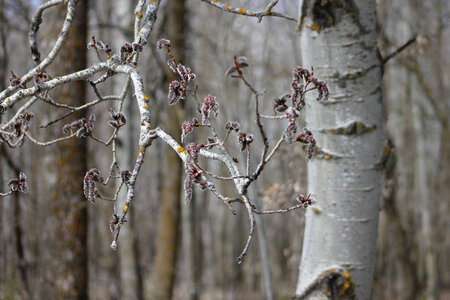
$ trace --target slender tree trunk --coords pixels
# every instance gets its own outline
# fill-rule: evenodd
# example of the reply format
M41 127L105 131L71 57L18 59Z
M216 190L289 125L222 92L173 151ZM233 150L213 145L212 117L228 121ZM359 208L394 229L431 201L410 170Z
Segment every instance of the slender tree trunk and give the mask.
M268 300L274 300L274 295L272 287L271 271L270 266L269 254L267 245L267 241L263 224L263 220L261 216L256 214L255 219L256 225L258 229L257 233L258 239L258 243L263 274L263 284L265 292L266 298ZM258 193L256 189L251 191L251 195L253 199L258 199Z
M87 146L86 139L70 139L62 142L52 149L55 164L54 171L56 179L55 186L51 187L52 213L55 218L54 231L54 245L50 251L52 256L52 276L54 280L53 291L53 297L57 299L88 299L87 238L87 200L83 197L82 180L87 169ZM86 53L88 14L88 0L80 0L77 5L76 14L67 42L61 50L60 54L50 74L66 74L86 67ZM75 106L83 104L86 98L85 82L81 81L56 89L52 96L59 101ZM58 13L62 16L65 12L64 7Z
M0 0L0 70L4 70L0 73L0 87L3 91L6 86L6 82L7 72L6 72L8 61L8 53L6 43L7 42L6 37L6 32L8 28L8 25L6 21L7 19L5 15L6 10L5 8L5 4L3 0Z
M165 157L164 174L160 201L161 201L158 224L157 248L154 266L152 297L154 299L171 299L175 275L175 270L177 250L179 241L180 201L181 174L182 170L178 157ZM166 155L168 156L174 152L167 152Z
M377 44L375 28L375 0L357 1L301 1L300 9L303 21L301 36L301 51L304 66L314 66L314 76L327 81L331 92L330 100L325 105L317 102L312 98L307 99L306 119L308 128L312 131L323 153L308 163L308 190L317 201L315 207L307 209L305 233L299 279L296 292L297 297L311 299L324 299L339 295L345 299L370 299L375 261L380 192L381 171L377 164L382 156L384 138L382 125L380 60L377 54Z
M398 294L398 300L407 300L414 299L420 295L420 289L421 285L417 273L417 264L411 258L410 252L413 247L411 240L401 221L398 205L396 202L397 186L397 177L396 166L397 160L395 150L390 156L384 172L383 201L384 205L382 211L386 214L385 235L391 237L385 242L390 244L384 247L387 251L379 253L379 257L388 254L394 247L395 251L394 257L398 262L402 271L399 283L401 293ZM386 291L384 295L390 295Z
M434 242L434 225L432 221L434 208L433 194L432 185L429 181L427 163L426 142L427 138L423 122L425 118L421 111L421 99L415 99L412 106L414 131L416 138L416 162L415 183L414 189L418 196L421 221L421 238L422 253L424 268L425 280L426 284L424 293L425 299L433 300L438 299L437 261L436 253L437 253ZM410 81L414 80L412 75L410 75ZM414 93L415 86L412 86L412 92Z
M23 287L22 291L22 295L24 299L30 299L30 290L28 276L28 272L27 270L28 264L25 257L25 252L23 240L23 228L21 224L21 217L22 213L20 205L21 198L19 194L12 195L12 199L14 202L14 220L13 222L16 247L17 259L17 267L20 273L20 277L22 282Z
M172 299L175 274L177 251L181 245L179 236L181 216L181 205L180 207L182 177L183 171L182 162L174 151L165 151L163 178L160 202L160 209L158 223L157 248L153 276L152 299ZM186 9L184 0L173 0L167 2L167 23L168 37L171 41L172 51L177 62L183 62L185 57L184 53L185 47L185 19ZM181 136L181 125L184 113L180 103L166 110L166 115L163 121L163 126L170 135L176 138ZM168 83L174 79L169 77Z
M201 235L197 230L197 225L201 216L198 213L196 201L203 195L199 195L195 190L192 199L189 205L182 206L183 220L183 226L182 230L183 238L183 245L186 250L186 255L182 255L186 261L187 277L189 293L188 299L195 300L199 299L200 293L200 280L199 276L202 265L201 258L202 256L201 251Z

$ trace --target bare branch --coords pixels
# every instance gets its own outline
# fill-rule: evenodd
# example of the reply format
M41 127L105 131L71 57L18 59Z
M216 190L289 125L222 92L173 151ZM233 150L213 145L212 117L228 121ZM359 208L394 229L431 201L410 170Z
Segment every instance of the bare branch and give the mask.
M382 58L382 65L386 64L390 59L394 57L409 46L415 42L417 38L417 34L416 34L401 46L399 47L389 54Z
M83 80L90 77L95 74L101 71L107 70L111 66L107 63L99 63L94 65L89 68L67 75L55 78L46 82L40 84L31 88L20 90L13 95L7 98L0 103L0 109L6 110L20 100L28 97L37 95L37 94L54 88L59 85L74 81Z
M9 192L3 193L0 192L0 196L4 197L5 196L6 196L10 195L14 192L10 191Z
M50 141L44 142L40 142L35 139L31 136L29 132L25 132L25 135L34 143L40 146L48 146L62 141L70 139L76 136L76 133L71 134L70 136L62 137Z
M303 204L299 204L294 206L293 206L286 209L271 210L267 211L260 211L253 209L253 212L257 214L273 214L286 213L296 209L304 207L304 205Z
M242 194L242 198L247 209L250 224L250 228L248 238L245 246L243 250L237 259L237 263L240 264L242 263L244 257L247 253L253 237L255 224L255 221L253 213L253 208L247 196Z
M267 16L278 17L286 19L292 21L296 22L298 21L294 18L284 14L276 12L272 12L272 8L278 3L278 0L272 0L267 6L265 10L259 11L253 11L240 8L234 8L230 6L219 1L213 0L200 0L209 4L226 12L258 18L258 23L262 21L262 18Z

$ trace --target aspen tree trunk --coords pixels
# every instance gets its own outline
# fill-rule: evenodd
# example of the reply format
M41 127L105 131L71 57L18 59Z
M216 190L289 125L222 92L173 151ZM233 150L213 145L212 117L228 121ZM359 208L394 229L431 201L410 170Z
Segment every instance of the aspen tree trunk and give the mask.
M52 255L51 273L54 280L52 295L55 299L88 299L87 236L87 200L83 197L82 180L87 169L87 146L86 139L70 139L57 144L52 150L52 155L55 162L54 171L56 179L55 186L51 187L52 211L55 221L54 228L54 245L50 251ZM88 14L88 0L80 0L77 5L75 18L66 43L62 48L59 56L49 71L51 75L57 75L66 74L86 67L86 54ZM51 97L68 105L79 106L86 100L86 82L79 81L55 90ZM58 17L64 15L65 7L58 10ZM83 117L78 113L77 118Z
M381 169L377 164L382 157L384 140L382 107L380 59L377 54L377 44L375 28L375 0L353 1L316 1L300 1L300 12L302 16L301 47L303 67L314 66L314 76L328 82L331 96L329 102L324 104L316 102L313 96L307 99L306 122L315 137L320 148L315 158L308 163L308 190L317 202L315 206L307 209L304 241L296 297L303 299L324 299L338 297L345 299L370 299L375 261L380 192Z
M160 206L158 222L157 248L153 276L152 299L171 299L172 297L175 277L177 252L181 245L179 235L180 231L181 211L180 205L182 189L181 189L183 169L182 162L175 152L167 150L165 153L163 177L161 191ZM185 47L185 19L186 9L184 0L172 0L167 3L166 11L167 15L167 38L171 40L172 52L177 62L183 62L185 57L184 53ZM167 107L165 116L162 127L172 136L179 140L181 133L181 127L184 113L180 103L171 107ZM175 78L168 77L168 83Z
M185 250L182 260L186 260L187 278L187 283L189 291L189 294L186 299L195 300L199 299L200 293L200 273L202 265L201 259L202 253L200 235L201 237L201 232L197 232L198 223L201 216L198 211L196 202L203 196L194 191L190 204L182 207L182 224L183 246Z

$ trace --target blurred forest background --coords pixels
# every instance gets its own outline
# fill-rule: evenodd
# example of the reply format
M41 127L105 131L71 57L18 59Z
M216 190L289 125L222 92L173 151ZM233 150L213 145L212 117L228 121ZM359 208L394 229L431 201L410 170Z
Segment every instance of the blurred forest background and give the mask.
M92 205L79 194L77 202L59 201L70 193L71 185L80 186L85 172L93 166L106 171L110 164L110 156L104 146L88 142L80 147L86 151L79 157L78 170L73 170L62 161L68 145L56 145L45 148L27 143L17 152L0 143L0 180L2 192L6 187L6 182L21 170L28 175L30 193L0 198L0 299L50 299L49 294L57 298L58 277L86 279L74 294L78 297L81 289L92 299L264 299L269 283L276 299L289 299L294 294L301 254L304 210L295 210L288 214L259 217L256 237L243 265L235 263L248 235L247 215L241 206L236 217L209 193L196 190L192 203L185 205L181 186L184 174L181 162L167 150L167 145L159 142L149 149L143 171L137 183L138 192L120 238L119 250L113 251L110 247L112 236L108 228L112 210L111 203L100 201ZM415 42L384 65L383 89L386 133L394 147L384 175L376 273L372 299L420 299L426 287L432 288L441 299L450 299L450 190L449 71L450 61L450 0L379 0L377 9L380 52L383 58L417 34ZM151 42L142 54L139 66L148 95L157 102L152 111L154 123L179 137L181 123L192 117L195 107L188 102L170 108L167 104L167 88L172 76L165 64L166 56L156 51L155 42L163 37L172 40L174 55L197 74L200 95L216 95L220 103L219 123L237 119L249 132L255 125L250 114L250 91L238 81L225 77L225 71L232 64L234 55L248 57L250 65L244 72L258 90L266 89L262 108L270 113L273 98L289 90L292 68L302 65L296 23L284 19L267 17L257 24L256 19L226 13L200 1L176 0L162 3ZM87 18L72 28L72 44L62 51L62 58L49 69L51 75L76 71L98 59L85 48L91 36L110 44L114 50L133 38L134 1L121 0L113 1L98 0L82 3L79 14ZM259 208L269 209L292 206L297 193L306 194L306 161L301 146L285 144L251 192ZM10 69L20 75L33 66L28 45L29 23L39 0L0 0L0 91L9 85ZM129 122L120 133L119 161L131 168L137 149L139 116L134 101L126 101L124 110ZM42 27L38 34L42 53L47 53L56 38L62 23L64 10L53 8L44 13ZM35 114L32 130L37 137L60 135L60 127L39 128L57 115L51 106L40 104L32 109ZM64 249L86 247L89 251L80 251L80 261L87 260L88 271L71 262ZM268 4L264 0L228 1L231 6L259 10ZM297 17L297 1L280 1L276 10ZM83 223L88 229L85 244L75 244L70 237L79 233L74 223ZM101 87L103 93L114 93L124 77L118 76ZM112 103L103 103L90 110L101 120ZM110 129L100 126L96 129L99 136L109 136ZM93 99L95 95L89 90L86 95L70 95L75 98ZM267 128L268 132L282 132L284 124ZM62 96L72 91L60 90Z

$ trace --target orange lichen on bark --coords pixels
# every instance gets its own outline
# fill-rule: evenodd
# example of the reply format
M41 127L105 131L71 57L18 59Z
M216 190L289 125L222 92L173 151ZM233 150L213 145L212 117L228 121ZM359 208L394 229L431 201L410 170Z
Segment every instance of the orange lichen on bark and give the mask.
M238 8L239 13L244 14L246 14L246 10L242 9L243 8Z

